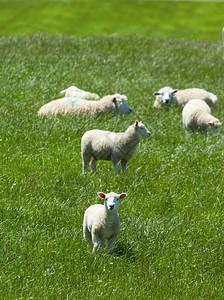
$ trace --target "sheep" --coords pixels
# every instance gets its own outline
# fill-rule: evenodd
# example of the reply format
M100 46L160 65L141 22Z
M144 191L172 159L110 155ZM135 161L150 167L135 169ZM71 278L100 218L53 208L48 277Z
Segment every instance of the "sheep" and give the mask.
M83 173L87 172L89 163L92 170L96 172L96 164L97 160L111 160L115 169L116 174L118 174L122 168L123 173L125 173L127 169L127 165L129 161L133 156L137 147L140 142L142 138L148 138L151 134L142 122L137 121L130 126L125 132L119 133L112 132L100 130L96 130L98 129L88 131L82 136L81 143L81 149L83 169Z
M200 99L191 99L184 107L182 113L183 120L183 124L187 131L194 131L205 132L203 133L209 132L216 133L220 131L221 123L219 120L211 115L211 110L207 103Z
M159 108L163 105L172 104L181 107L183 107L189 100L194 99L199 99L203 100L211 107L215 107L217 103L217 96L203 89L195 88L190 88L181 90L173 89L170 87L165 87L154 93L156 97L153 107Z
M130 107L126 102L127 98L125 95L116 94L112 95L108 95L104 97L98 101L93 100L93 101L86 100L78 98L68 97L61 98L50 102L44 105L39 109L38 114L39 116L48 115L55 115L59 114L64 115L68 114L75 115L82 115L88 117L97 117L102 114L108 113L121 114L127 114L131 113L132 109Z
M75 86L70 86L70 87L60 92L60 94L65 94L65 97L72 97L84 99L89 100L98 100L101 98L97 94L86 91L80 89Z
M84 238L89 246L94 249L92 250L93 254L99 247L103 248L106 242L108 242L107 246L107 250L111 253L115 243L120 230L120 222L118 213L119 203L119 199L124 199L127 195L126 193L116 194L118 193L111 192L107 194L102 192L98 192L99 197L105 199L104 205L100 204L94 204L87 208L84 214L83 225L83 234Z

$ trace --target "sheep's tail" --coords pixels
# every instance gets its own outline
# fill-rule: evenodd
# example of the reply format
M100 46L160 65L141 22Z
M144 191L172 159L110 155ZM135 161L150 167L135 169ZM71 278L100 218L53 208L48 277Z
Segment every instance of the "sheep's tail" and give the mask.
M218 100L216 95L212 93L209 93L210 95L211 100L214 106L216 105L217 101Z
M67 90L66 88L65 90L61 91L60 94L66 94Z

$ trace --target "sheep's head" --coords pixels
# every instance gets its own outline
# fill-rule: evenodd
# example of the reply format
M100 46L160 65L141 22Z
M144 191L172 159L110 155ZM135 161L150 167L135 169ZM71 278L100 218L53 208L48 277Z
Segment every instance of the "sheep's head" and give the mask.
M209 122L208 123L208 131L210 131L214 133L219 133L221 128L221 123L218 119L214 119L216 120L213 120Z
M155 96L159 96L159 98L158 98L161 104L171 104L173 99L173 94L177 92L179 90L175 89L175 90L170 87L166 87L162 88L162 89L158 91L153 93Z
M98 195L101 198L105 199L105 206L106 210L111 211L117 212L119 207L119 200L124 198L128 195L124 193L120 194L117 194L113 192L112 192L108 194L102 193L104 192L99 192Z
M137 133L140 137L144 137L147 138L151 136L151 134L144 124L142 122L136 121L134 125L134 127Z
M126 114L126 115L131 113L132 109L131 108L127 103L127 99L126 95L115 94L114 96L113 94L113 98L112 100L115 106L118 113L122 114Z

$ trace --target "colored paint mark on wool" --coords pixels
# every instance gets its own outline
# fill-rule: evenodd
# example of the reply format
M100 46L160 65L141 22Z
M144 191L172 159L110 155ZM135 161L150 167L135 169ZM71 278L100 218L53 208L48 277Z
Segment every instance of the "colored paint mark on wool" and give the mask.
M75 104L81 100L75 99L73 100L68 100L67 102L71 104Z

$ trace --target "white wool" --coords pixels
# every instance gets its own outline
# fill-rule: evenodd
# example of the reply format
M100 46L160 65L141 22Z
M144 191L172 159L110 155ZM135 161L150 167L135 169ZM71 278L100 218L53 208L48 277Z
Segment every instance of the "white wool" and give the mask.
M96 204L91 206L87 208L84 214L83 225L83 234L84 238L88 244L92 248L93 246L93 254L98 248L103 248L106 242L108 242L107 250L112 251L114 244L115 243L120 230L120 222L118 212L119 204L119 200L124 198L127 196L125 193L119 194L113 192L106 194L101 192L97 194L99 197L104 199L104 205L100 204Z
M165 87L154 93L155 96L156 94L156 98L154 103L154 107L160 107L164 105L171 104L176 106L183 107L189 101L193 99L199 99L203 100L211 107L215 107L217 103L217 96L203 89L197 88L191 88L180 90L175 89L175 90L170 87Z
M59 114L64 115L68 114L75 115L81 115L89 117L96 117L102 114L108 113L119 114L129 114L132 110L124 98L126 96L118 94L113 95L108 95L102 98L101 100L97 101L86 100L78 98L68 97L61 98L50 102L42 106L38 112L38 116L48 115L46 116L53 115L57 115Z
M70 87L60 92L60 94L65 94L65 97L72 97L84 99L89 100L98 100L101 98L97 94L86 91L80 89L75 86L70 86Z
M127 168L128 161L132 158L136 150L136 149L142 138L148 138L151 134L148 130L143 123L137 121L124 132L118 133L100 130L91 130L86 132L83 136L81 142L81 148L83 167L83 172L87 172L89 163L92 170L96 170L96 164L97 160L111 160L114 166L116 173L119 173L122 166L123 173L125 173Z
M212 131L210 132L216 133L220 131L221 124L219 120L211 115L211 110L207 103L202 100L198 99L191 99L184 107L182 113L183 120L183 124L187 131L194 131L205 132Z

